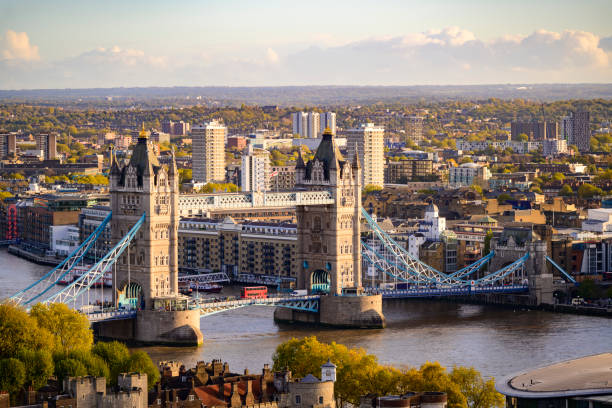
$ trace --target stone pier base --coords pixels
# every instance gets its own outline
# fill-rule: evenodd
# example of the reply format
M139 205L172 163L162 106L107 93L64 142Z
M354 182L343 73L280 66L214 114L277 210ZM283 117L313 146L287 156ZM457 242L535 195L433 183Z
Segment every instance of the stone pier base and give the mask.
M200 320L199 310L170 311L161 310L144 310L138 311L136 319L130 319L94 323L94 333L98 338L120 340L132 343L146 345L191 346L200 346L203 342L203 336L199 328Z
M274 315L275 321L290 323L296 323L319 324L329 326L348 328L385 328L385 318L382 312L382 295L363 295L361 296L321 296L319 308L319 313L315 313L289 309L287 308L276 308Z

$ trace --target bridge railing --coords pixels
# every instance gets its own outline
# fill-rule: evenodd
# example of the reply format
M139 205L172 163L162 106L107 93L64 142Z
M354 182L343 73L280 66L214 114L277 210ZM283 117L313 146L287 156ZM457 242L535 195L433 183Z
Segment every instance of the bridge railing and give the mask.
M302 296L281 297L279 296L265 298L251 299L241 299L226 301L217 301L207 302L206 299L202 299L196 303L196 308L211 307L228 308L252 305L268 305L286 302L299 301L316 300L320 298L318 295L306 295Z

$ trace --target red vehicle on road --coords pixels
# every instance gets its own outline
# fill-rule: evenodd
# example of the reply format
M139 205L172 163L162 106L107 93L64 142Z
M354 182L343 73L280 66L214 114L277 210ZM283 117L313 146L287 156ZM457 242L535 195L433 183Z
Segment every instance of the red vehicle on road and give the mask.
M268 298L268 290L266 286L256 286L252 287L243 287L241 290L241 298L244 299Z

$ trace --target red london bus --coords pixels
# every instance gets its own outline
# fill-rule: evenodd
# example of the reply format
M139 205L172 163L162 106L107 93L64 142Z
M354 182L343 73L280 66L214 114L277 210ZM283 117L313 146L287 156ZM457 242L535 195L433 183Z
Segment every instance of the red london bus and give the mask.
M256 286L252 287L243 287L241 290L241 298L245 299L250 298L252 299L257 298L267 298L268 292L268 290L266 286Z

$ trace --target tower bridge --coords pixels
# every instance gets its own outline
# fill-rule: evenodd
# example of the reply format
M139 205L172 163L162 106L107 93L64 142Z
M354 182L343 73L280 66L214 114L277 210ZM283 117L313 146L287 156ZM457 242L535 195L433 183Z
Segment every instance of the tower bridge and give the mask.
M99 336L146 343L167 344L201 344L200 317L251 305L275 306L274 318L280 321L316 323L344 327L384 328L383 298L425 298L449 296L504 295L520 296L528 304L552 303L552 274L547 272L546 245L527 231L507 229L501 237L493 240L490 253L470 265L452 273L441 272L417 259L387 234L361 206L361 169L357 154L352 160L345 160L339 151L331 132L325 132L313 159L306 163L299 154L296 169L296 192L192 195L178 196L178 174L173 156L168 169L159 165L145 132L141 132L130 162L122 167L111 152L110 178L111 212L102 223L68 258L37 281L12 296L12 300L27 307L37 303L61 302L71 304L89 295L89 290L108 274L112 274L114 307L88 314ZM219 208L241 208L245 206L295 206L297 221L299 271L296 280L296 288L308 292L303 296L280 296L263 299L244 299L218 302L204 299L194 300L178 293L178 223L180 215L192 215ZM107 224L111 225L113 248L69 286L60 285L94 245ZM403 283L403 288L363 287L362 268L380 282L386 280ZM197 278L203 282L225 280L226 276L205 274ZM361 219L368 223L369 231L362 236Z

